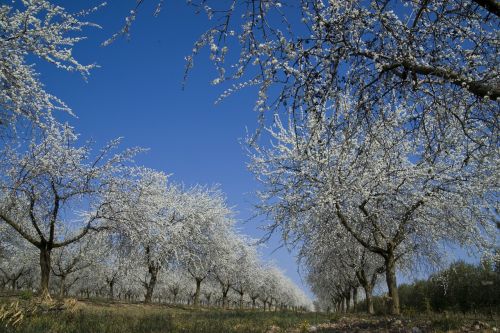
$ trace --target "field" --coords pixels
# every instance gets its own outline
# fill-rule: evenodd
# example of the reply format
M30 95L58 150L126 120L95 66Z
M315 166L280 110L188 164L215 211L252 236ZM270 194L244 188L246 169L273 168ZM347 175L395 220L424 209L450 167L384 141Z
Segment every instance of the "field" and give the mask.
M86 302L79 301L69 306L47 308L42 312L32 315L26 315L16 328L1 326L0 332L53 333L117 333L132 332L136 333L185 332L215 333L220 332L265 332L272 328L278 332L278 326L281 330L296 328L310 324L322 323L328 321L331 316L315 313L271 312L210 309L196 309L155 305L129 304L100 302L98 301Z
M88 301L79 301L71 299L64 302L56 302L48 306L38 306L36 313L24 311L21 319L17 325L5 325L5 319L0 327L0 333L13 333L17 332L36 333L123 333L127 332L142 333L178 333L183 332L216 333L223 332L280 333L321 332L325 333L344 332L410 332L414 333L433 332L497 332L499 316L472 314L434 314L394 317L353 314L298 313L289 311L275 312L264 312L260 310L229 310L181 307L173 307L161 305L151 305L116 303L96 300ZM25 309L34 301L13 300L20 303L19 309ZM4 298L3 305L9 304L13 299L7 302Z

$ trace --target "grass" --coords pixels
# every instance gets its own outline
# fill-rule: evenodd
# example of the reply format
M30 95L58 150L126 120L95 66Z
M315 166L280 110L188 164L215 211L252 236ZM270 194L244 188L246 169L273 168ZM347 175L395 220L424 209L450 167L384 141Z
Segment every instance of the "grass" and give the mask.
M78 301L66 300L62 310L58 305L64 304L56 301L53 306L37 305L35 312L25 311L19 325L15 327L5 325L5 319L2 323L1 305L19 301L20 308L28 308L34 301L18 296L0 300L0 333L124 333L130 332L137 333L186 333L190 332L199 333L259 333L263 332L282 333L296 333L307 332L310 325L324 324L318 328L318 332L339 332L338 327L347 327L347 331L356 328L391 332L400 330L391 323L398 319L405 328L420 327L425 332L435 332L462 331L464 327L469 328L479 321L493 327L498 327L498 314L422 313L406 313L396 318L389 316L358 314L347 314L339 315L319 313L269 312L246 310L228 310L200 308L176 307L122 303L110 303L106 300ZM482 330L487 333L492 330Z
M242 332L257 333L265 332L272 326L276 326L275 332L283 332L287 329L305 326L305 322L312 324L325 322L331 319L332 315L315 313L269 312L244 310L194 309L162 306L156 305L147 306L136 304L110 304L91 302L79 302L71 310L47 312L26 316L17 328L0 326L0 333L12 333L16 332L37 333L122 333L130 332L139 333L169 333L192 332L205 333Z

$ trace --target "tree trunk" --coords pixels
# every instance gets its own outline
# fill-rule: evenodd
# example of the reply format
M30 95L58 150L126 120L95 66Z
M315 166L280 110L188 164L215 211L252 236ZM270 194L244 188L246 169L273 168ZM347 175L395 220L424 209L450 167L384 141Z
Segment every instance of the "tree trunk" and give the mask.
M172 294L174 295L173 302L174 305L177 304L177 293Z
M356 312L357 308L358 291L358 289L359 288L355 287L353 289L352 299L353 297L353 312Z
M350 289L349 290L345 295L346 312L346 313L350 312L351 309L350 304L350 300L351 296Z
M394 253L389 252L385 258L386 274L386 279L390 300L389 299L390 305L390 313L393 315L399 315L400 313L399 298L397 286L396 275L396 271Z
M252 298L252 309L255 309L256 305L256 298Z
M108 283L109 287L109 299L113 299L114 297L114 282L115 284L114 280L112 280Z
M51 250L46 247L42 247L40 250L40 267L41 271L40 290L40 294L43 299L50 298L49 285L50 274L51 262Z
M223 293L222 298L222 308L225 309L228 307L226 305L227 297L225 294L226 293Z
M363 286L365 292L365 296L367 307L367 312L370 314L374 314L374 309L372 295L372 289L370 286L366 285L367 286Z
M64 297L64 291L65 287L64 286L66 278L65 274L64 276L63 274L61 277L60 275L60 284L59 297L62 298Z
M157 281L157 277L159 269L159 267L155 265L150 265L152 266L149 266L150 279L147 285L146 286L146 293L144 301L145 305L151 303L154 290Z
M241 292L240 293L239 308L242 309L243 307L243 298L244 294L245 293Z
M225 309L228 307L227 300L227 296L228 290L223 290L222 295L222 308Z
M194 298L194 306L197 307L199 306L200 299L200 295L201 285L202 279L200 279L196 278L196 290Z

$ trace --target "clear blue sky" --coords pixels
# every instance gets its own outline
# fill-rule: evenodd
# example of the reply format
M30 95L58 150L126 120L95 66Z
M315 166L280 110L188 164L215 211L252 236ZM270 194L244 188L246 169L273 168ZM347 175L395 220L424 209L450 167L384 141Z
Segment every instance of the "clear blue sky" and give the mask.
M246 127L251 131L257 126L257 113L252 110L257 93L251 90L245 90L217 105L213 105L224 87L209 84L217 75L205 52L195 59L195 66L183 91L182 86L185 63L184 57L190 54L194 42L211 24L203 13L197 16L183 1L166 1L159 17L153 18L154 1L142 9L132 28L130 40L120 38L108 47L100 47L101 43L122 27L124 18L135 4L135 0L111 0L108 5L88 19L101 24L103 29L88 28L85 32L90 38L76 46L75 55L85 64L94 62L102 67L93 71L87 83L78 74L59 71L44 63L38 66L48 90L65 101L77 115L77 119L58 114L59 119L67 119L85 139L92 138L99 147L115 137L124 137L123 147L134 146L147 147L151 149L136 160L140 164L172 174L173 180L187 185L202 184L219 184L228 197L228 202L238 212L237 217L240 222L247 220L253 215L254 193L259 186L246 166L248 159L239 139L246 137ZM283 269L290 278L310 294L302 283L293 256L284 249L274 250L280 245L276 236L262 251L266 259L272 259ZM261 219L238 224L243 233L255 238L261 237L263 233L257 227L263 224ZM66 1L58 2L68 9L77 11L98 1Z

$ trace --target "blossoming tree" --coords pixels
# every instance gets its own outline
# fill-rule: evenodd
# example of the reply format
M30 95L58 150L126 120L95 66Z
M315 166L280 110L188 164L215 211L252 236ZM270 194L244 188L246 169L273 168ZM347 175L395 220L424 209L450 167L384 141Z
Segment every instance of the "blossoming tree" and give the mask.
M452 241L470 248L478 248L487 253L495 242L495 231L492 223L496 198L495 191L498 187L498 155L495 148L479 151L470 151L471 147L477 147L472 139L466 140L455 131L444 131L439 150L427 150L427 136L416 135L406 126L408 111L402 106L387 106L376 120L364 124L364 115L345 123L354 102L349 98L345 98L328 113L304 113L300 123L292 121L285 125L277 118L275 127L268 129L273 141L272 146L257 147L252 166L254 172L264 184L261 209L275 220L270 230L279 229L283 231L283 241L290 242L301 239L311 232L317 232L327 224L336 224L361 245L384 259L387 285L392 302L392 313L399 313L396 279L396 263L408 252L418 253L433 257L443 240Z
M50 129L42 134L40 138L34 138L27 148L20 145L12 146L5 146L2 155L7 157L0 162L1 171L0 186L2 193L0 200L0 221L6 224L39 250L41 275L40 292L45 296L49 296L49 281L51 266L51 255L53 249L67 246L82 239L90 232L98 231L104 227L103 222L105 218L113 221L113 215L109 208L115 195L111 192L118 175L137 150L133 149L109 156L116 148L120 140L114 140L96 154L92 154L90 144L80 147L76 146L77 136L71 127L52 123Z

